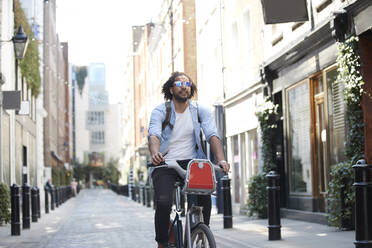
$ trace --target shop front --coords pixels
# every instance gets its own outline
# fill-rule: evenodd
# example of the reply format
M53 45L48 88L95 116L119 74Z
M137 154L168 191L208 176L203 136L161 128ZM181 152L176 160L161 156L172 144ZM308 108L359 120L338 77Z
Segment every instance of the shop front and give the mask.
M337 79L337 41L342 42L355 31L354 22L348 21L369 9L371 4L366 1L356 1L355 3L336 13L328 21L318 26L271 59L265 61L262 72L262 81L268 85L266 94L272 96L274 103L278 104L283 117L277 129L279 139L273 139L273 146L278 148L276 152L283 155L277 157L277 164L281 177L282 212L284 216L327 224L328 194L329 175L331 166L341 162L345 160L345 143L346 137L344 87L344 82ZM363 26L371 26L371 21L366 18L359 17L360 20L364 20Z

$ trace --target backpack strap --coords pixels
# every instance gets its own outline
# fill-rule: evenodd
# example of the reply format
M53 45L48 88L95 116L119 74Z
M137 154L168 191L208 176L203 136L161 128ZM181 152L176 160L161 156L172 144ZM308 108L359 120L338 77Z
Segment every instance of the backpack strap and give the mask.
M205 144L203 140L203 133L201 127L200 128L200 142L202 150L206 156L206 148ZM195 103L197 107L197 111L198 123L201 124L201 122L199 112L199 108L197 102L195 102Z
M164 121L162 123L162 131L164 130L167 125L169 125L171 129L173 129L173 125L170 123L171 113L172 112L171 109L171 103L170 101L166 101L165 103L166 109L166 115Z

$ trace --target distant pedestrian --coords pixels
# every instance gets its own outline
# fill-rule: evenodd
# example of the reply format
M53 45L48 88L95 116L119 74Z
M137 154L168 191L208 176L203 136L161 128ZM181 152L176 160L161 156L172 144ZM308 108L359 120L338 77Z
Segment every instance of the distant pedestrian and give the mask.
M51 179L49 178L46 183L45 186L45 188L50 194L54 186L53 185L51 182Z
M77 196L77 183L74 178L73 180L72 178L71 186L74 198L75 197Z

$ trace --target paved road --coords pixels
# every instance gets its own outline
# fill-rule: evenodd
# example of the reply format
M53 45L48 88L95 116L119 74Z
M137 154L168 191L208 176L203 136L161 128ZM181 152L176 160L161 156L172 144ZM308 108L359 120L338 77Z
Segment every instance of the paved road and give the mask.
M152 247L154 241L154 235L152 230L153 222L152 212L143 207L138 204L128 201L123 196L119 196L108 190L85 190L75 205L76 212L74 210L68 220L62 225L60 229L47 244L44 248L83 248L96 248L97 244L101 248L138 247Z
M10 236L10 225L0 227L0 248L113 248L148 248L157 247L154 239L153 210L122 196L117 195L109 190L84 190L75 198L71 199L49 214L43 214L38 223L31 223L31 230L22 230L21 236ZM215 236L218 248L295 248L299 247L308 248L320 247L337 248L345 248L352 247L355 235L352 231L340 232L328 226L286 219L282 219L282 241L267 241L267 220L252 220L245 216L234 216L234 229L223 229L223 220L222 215L212 215L211 222L211 228Z
M30 230L22 230L21 236L15 237L5 233L5 228L10 229L10 227L3 227L0 231L0 248L37 248L102 248L112 248L155 247L153 227L153 211L137 203L133 202L122 196L119 196L108 190L83 190L77 198L71 199L51 213L47 215L43 215L40 223L32 223Z

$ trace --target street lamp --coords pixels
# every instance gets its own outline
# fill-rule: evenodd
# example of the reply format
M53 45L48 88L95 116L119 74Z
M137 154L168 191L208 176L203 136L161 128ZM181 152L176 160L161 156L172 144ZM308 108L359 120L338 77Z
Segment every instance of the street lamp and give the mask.
M17 32L12 39L13 43L14 43L14 47L16 59L23 59L25 55L28 43L28 38L26 34L25 34L21 25L20 25Z

